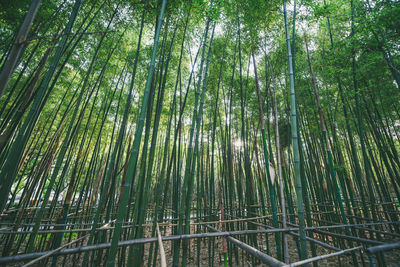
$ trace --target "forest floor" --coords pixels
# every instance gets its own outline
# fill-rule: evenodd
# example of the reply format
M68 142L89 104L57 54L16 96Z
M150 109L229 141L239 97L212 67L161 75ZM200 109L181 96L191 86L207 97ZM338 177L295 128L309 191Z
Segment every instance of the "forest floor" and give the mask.
M351 254L347 254L345 255L332 257L318 261L318 266L353 266ZM232 265L235 266L268 266L259 262L253 262L254 258L239 248L238 253L239 263L234 258ZM200 266L211 266L209 251L209 240L205 238L200 241ZM215 244L212 250L214 252L213 263L214 266L223 266L224 260L222 249L222 238L215 238ZM189 245L188 266L198 266L198 243L197 239L191 239ZM395 267L400 266L400 254L398 250L393 250L384 253L385 262L387 267ZM299 259L298 252L294 236L288 235L288 242L290 262L292 263L300 260ZM163 242L167 262L167 266L172 266L172 242ZM359 263L364 266L370 266L368 258L364 252L357 251L356 255ZM257 238L258 249L266 253L266 248L265 235L258 233ZM268 234L269 242L270 255L276 257L275 239L273 234ZM321 245L315 245L317 257L335 252L320 246ZM143 266L147 266L148 255L150 244L145 244L145 251ZM398 242L400 239L394 239L390 237L381 241L387 243ZM171 229L160 230L162 235L165 236L171 235ZM312 257L311 252L310 242L307 242L308 246L308 257ZM158 254L157 265L159 266L160 259ZM195 233L194 229L191 229L191 233ZM374 264L376 264L376 258L374 257ZM251 244L248 240L247 244ZM329 243L330 245L334 245L333 243Z
M224 260L222 249L222 238L214 238L214 243L209 249L209 238L200 239L190 239L189 245L188 262L187 266L212 266L210 259L213 259L213 266L223 266ZM318 261L318 266L353 266L351 254L336 256ZM256 261L242 249L238 248L238 262L232 252L232 266L254 266L261 267L266 265ZM384 253L385 266L390 267L400 266L400 254L398 250L393 250ZM299 260L296 243L294 236L288 235L288 242L290 262L292 263ZM59 259L57 266L81 266L82 255L77 259L78 254L61 258L66 260L64 265L64 260ZM163 242L167 262L167 266L172 266L173 255L172 254L172 241ZM266 243L264 234L256 234L257 249L265 253L266 251ZM357 250L356 255L361 266L370 266L368 258L366 254ZM268 234L270 255L276 257L275 239L273 234ZM316 244L316 252L317 256L329 254L335 252ZM144 261L142 265L147 267L150 248L150 243L144 245ZM160 227L161 235L166 236L172 235L171 227ZM381 240L386 243L391 243L400 241L399 237L398 239L390 237ZM151 229L145 229L145 237L151 237ZM308 248L308 257L312 257L311 252L310 242L307 242ZM160 266L160 258L158 252L156 266ZM11 264L7 266L21 266L25 263L21 263ZM241 239L246 243L253 246L250 240ZM43 266L43 261L32 266ZM325 240L326 244L335 245L328 240ZM196 233L196 229L191 228L191 233ZM201 229L201 232L210 232L206 229ZM200 254L197 253L200 244ZM106 260L103 252L103 262ZM376 259L374 256L374 263L377 264ZM49 260L44 265L49 264ZM235 238L240 239L237 235ZM198 255L199 257L199 265L198 262ZM212 254L214 255L210 255L210 250Z

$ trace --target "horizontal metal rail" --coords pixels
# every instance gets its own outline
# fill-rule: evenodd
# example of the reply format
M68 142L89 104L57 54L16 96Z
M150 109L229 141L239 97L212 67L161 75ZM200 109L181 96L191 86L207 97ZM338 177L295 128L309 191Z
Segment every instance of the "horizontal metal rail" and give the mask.
M362 249L362 246L358 246L358 247L351 248L328 254L314 257L304 260L289 264L284 266L285 267L294 267L303 265L314 262L318 261L332 257L347 254L353 251Z
M366 252L370 254L374 254L379 252L383 252L386 251L400 248L400 242L396 242L394 243L384 244L372 247L367 248L366 251Z
M198 233L200 234L173 235L175 236L163 236L161 241L169 241L185 239L199 238L220 237L224 236L227 237L236 235L253 234L265 233L284 232L298 230L297 228L289 228L285 229L275 228L277 229L263 230L246 230L226 232ZM55 253L51 255L57 256L73 254L96 250L109 249L111 245L110 241L109 243L103 243L72 248L64 249ZM0 264L12 263L16 262L32 260L52 252L53 251L43 251L45 252L40 252L18 255L4 257L0 257ZM152 237L150 238L143 238L131 240L121 241L117 243L119 247L156 242L158 241L157 237Z
M278 267L283 266L286 264L282 262L250 246L245 243L234 238L230 236L227 236L226 239L230 242L239 247L248 253L256 258L272 267ZM211 226L207 225L206 226L206 227L214 231L219 232L219 230Z

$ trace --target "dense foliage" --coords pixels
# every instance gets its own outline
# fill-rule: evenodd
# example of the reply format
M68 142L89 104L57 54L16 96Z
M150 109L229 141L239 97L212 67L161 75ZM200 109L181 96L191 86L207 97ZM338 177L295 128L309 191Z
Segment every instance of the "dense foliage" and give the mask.
M288 211L287 222L300 225L299 258L307 258L304 226L313 226L312 212L328 212L318 219L345 224L361 223L362 219L397 221L400 195L400 2L383 0L307 0L285 3L274 0L206 0L96 1L64 0L42 1L25 38L20 40L19 33L28 10L38 0L0 0L0 74L10 73L9 79L1 79L0 102L0 206L5 222L13 223L15 232L24 223L33 223L30 235L8 235L2 244L4 257L22 251L27 253L59 247L73 239L71 235L53 233L49 238L38 233L41 223L87 223L91 227L86 244L111 242L110 251L97 254L95 262L109 264L143 261L143 244L117 250L117 241L155 235L155 223L149 235L142 225L145 221L158 222L174 219L172 234L190 233L190 215L212 221L225 212L225 219L273 215L273 222L263 221L279 229L282 218L277 212ZM173 263L186 265L189 241L174 241ZM276 258L285 261L287 248L280 243L281 234L275 233ZM96 232L97 227L116 222L114 233ZM93 264L94 254L84 253L80 259L84 265ZM238 261L237 255L229 249L229 262ZM13 51L18 51L13 68L6 65L13 59ZM346 227L345 235L357 235L354 231ZM249 244L257 246L257 239L249 237ZM128 221L137 227L121 228ZM230 230L242 226L232 224L225 225ZM308 256L317 255L313 244ZM152 244L148 262L154 254ZM353 263L357 265L357 257L353 254ZM350 240L345 246L354 246ZM268 243L265 249L271 255ZM257 229L250 224L247 229Z

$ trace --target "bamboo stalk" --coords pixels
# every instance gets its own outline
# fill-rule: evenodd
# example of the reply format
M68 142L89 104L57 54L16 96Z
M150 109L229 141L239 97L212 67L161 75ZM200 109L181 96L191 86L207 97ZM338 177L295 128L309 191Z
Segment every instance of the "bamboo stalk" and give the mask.
M284 266L287 267L292 267L306 265L306 264L321 260L326 259L332 257L338 256L350 253L350 252L354 252L355 250L359 250L363 248L362 246L357 246L359 247L355 247L347 249L333 253L319 256L310 258L306 260L300 261L286 265Z
M167 266L166 262L166 258L164 249L162 241L161 233L160 232L158 222L156 228L157 233L157 237L158 241L160 255L161 261L161 267L165 267Z

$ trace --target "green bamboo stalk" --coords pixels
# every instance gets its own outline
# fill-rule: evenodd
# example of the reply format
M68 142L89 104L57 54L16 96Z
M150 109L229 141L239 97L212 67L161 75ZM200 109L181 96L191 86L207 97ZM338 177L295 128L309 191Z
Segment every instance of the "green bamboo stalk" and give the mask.
M148 201L148 195L151 179L153 167L154 159L155 149L161 114L162 104L163 106L165 88L166 80L168 72L168 68L171 57L171 53L178 24L177 24L171 41L169 51L162 82L160 80L160 85L158 90L157 101L156 109L154 117L153 133L152 135L151 146L149 154L149 164L147 170L147 175L144 190L142 194L143 201L139 215L138 224L139 226L136 234L136 238L140 238L143 237L143 228L141 225L145 219L144 215L146 212ZM140 264L142 257L141 257L143 246L136 246L134 252L134 264ZM157 221L157 216L154 216L154 221ZM149 256L149 261L150 263L151 256ZM168 20L166 24L168 26ZM153 230L152 233L156 233ZM161 70L162 73L162 67Z
M23 49L25 41L40 5L41 0L34 0L31 4L22 24L12 46L5 63L2 67L0 74L0 98L1 98L13 73L22 54L25 49Z
M146 113L147 109L147 103L148 101L150 88L153 80L155 62L160 32L161 32L161 27L166 4L166 0L163 0L162 4L159 18L153 47L153 51L148 74L145 91L142 102L142 106L140 112L139 118L131 152L127 174L127 177L125 182L124 189L121 200L121 207L125 207L127 204L131 183L136 167L137 160L139 152L139 147L142 135L143 128L144 124L144 117ZM118 212L116 223L115 222L116 227L114 231L111 246L107 260L107 266L115 266L115 258L117 250L117 247L121 232L122 222L123 218L125 217L126 209L120 208Z
M75 129L79 128L80 123L74 127L76 117L78 113L80 106L81 101L85 92L86 87L95 61L100 48L106 34L104 33L101 38L92 59L91 63L87 72L85 80L80 91L75 109L69 124L66 136L61 146L61 149L57 158L56 163L45 194L43 203L41 208L37 216L35 225L33 229L33 234L29 240L27 251L30 252L33 250L34 242L36 236L36 232L38 231L42 218L44 214L44 209L46 208L50 194L60 169L63 162L64 157L70 144L75 138L77 134ZM113 15L108 24L107 29L110 25L114 17ZM110 53L106 63L106 65L110 58L112 53ZM116 13L114 11L114 16ZM64 175L61 176L64 177Z
M187 196L189 189L189 178L191 170L191 164L195 165L192 160L193 152L193 144L194 130L196 125L197 113L198 104L199 100L201 81L205 56L205 49L207 41L208 30L210 22L210 20L208 17L206 24L204 35L204 39L202 45L202 50L200 66L199 73L199 82L198 80L195 96L195 100L192 121L192 125L190 129L186 159L185 170L184 178L182 188L182 199L180 200L179 211L179 216L177 232L179 234L183 234L183 224L184 216L189 216L190 221L190 207L187 207L188 203L191 204L190 202L187 202ZM178 241L174 249L173 266L178 266L179 262L179 243ZM182 265L186 265L186 258L182 255ZM185 204L187 209L189 212L189 214L185 213ZM186 255L187 252L183 251Z
M286 220L286 209L284 191L284 183L282 170L280 138L278 121L277 110L276 91L274 86L273 95L272 106L274 117L275 132L276 142L276 152L279 181L280 193L281 202L282 222L282 227L285 228L287 227ZM287 237L286 233L282 233L284 259L284 261L288 264L290 260L289 255Z
M337 182L335 167L334 166L332 153L329 142L325 121L324 114L321 107L320 100L312 63L311 58L308 47L307 37L304 35L307 57L311 75L312 79L314 95L318 110L320 120L321 128L323 135L322 145L325 147L328 157L329 165L331 172L332 180L334 185L339 206L342 217L343 224L349 224L347 217L344 207L340 188ZM358 262L356 256L354 252L352 252L353 262L354 266L358 266ZM346 226L346 234L350 236L350 229ZM354 247L353 246L352 242L349 242L350 247Z
M3 211L6 204L11 186L15 179L16 173L25 147L41 110L40 108L42 100L48 88L48 86L58 64L68 36L70 33L81 4L81 0L76 0L74 6L70 15L68 23L64 31L64 34L59 43L56 49L55 55L48 70L44 79L41 84L31 108L25 120L23 125L19 131L17 136L10 149L10 151L0 173L0 180L3 181L0 191L0 211Z
M292 63L293 63L292 57L291 46L289 36L289 31L287 19L286 5L286 1L284 0L283 3L285 25L288 59L289 76L290 92L290 98L291 106L290 104L291 116L291 130L292 138L294 167L296 187L297 202L298 216L299 222L300 244L300 259L303 260L307 258L306 234L304 229L305 227L304 212L303 201L303 197L300 172L300 160L298 139L297 126L297 116L296 99L294 83L294 76Z
M262 135L262 139L264 154L265 169L267 174L267 178L270 197L272 212L273 219L273 223L275 228L279 228L279 226L277 214L277 210L275 196L275 192L273 182L271 179L270 170L270 165L269 167L270 161L266 141L266 137L264 123L264 116L259 85L258 82L257 68L255 59L253 50L252 56L254 68L255 78L256 89L258 102L259 116L260 126ZM275 240L277 252L277 256L279 260L283 260L282 250L281 243L281 238L280 233L275 233ZM287 247L287 242L284 246Z
M201 97L198 96L200 103L197 112L197 104L195 107L193 114L195 119L192 125L192 129L196 128L196 131L194 139L194 150L192 147L193 146L192 142L190 143L187 156L190 158L191 150L193 149L193 154L185 170L185 177L187 182L185 191L185 183L183 186L183 194L186 190L185 207L185 224L184 233L187 234L191 231L190 230L191 204L192 200L194 183L194 178L196 166L196 160L199 148L199 141L200 129L202 118L203 109L205 94L207 83L207 77L211 53L212 53L212 44L214 36L215 28L216 23L214 23L210 40L209 45L207 60L203 77L202 72L202 68L204 60L204 55L206 44L207 39L208 27L211 19L212 18L208 17L206 26L205 35L203 46L202 57L202 61L200 66L199 79L196 94L199 95L201 82L202 82L202 86ZM183 240L182 245L182 267L185 267L187 263L186 260L188 248L188 240ZM210 8L214 7L213 6L213 0L212 0L210 4Z

